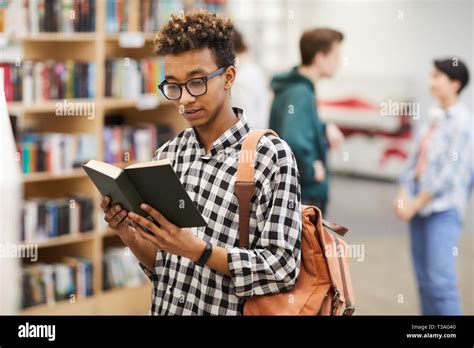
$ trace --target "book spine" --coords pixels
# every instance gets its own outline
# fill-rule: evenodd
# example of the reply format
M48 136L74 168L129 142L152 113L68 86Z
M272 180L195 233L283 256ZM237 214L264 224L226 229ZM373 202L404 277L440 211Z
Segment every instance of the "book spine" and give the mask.
M95 96L96 73L96 67L95 63L91 62L93 63L89 63L88 68L88 90L87 97L92 98L96 97Z
M89 0L90 4L90 9L89 22L88 31L93 32L95 31L96 25L96 1L94 0Z
M95 150L96 140L93 135L89 134L48 133L47 134L25 133L21 139L20 145L20 149L22 153L22 164L24 173L37 172L49 172L58 174L64 171L70 170L91 159L96 155Z
M126 62L122 59L107 60L105 67L105 95L121 98L133 99L138 98L142 93L153 94L158 93L158 85L164 78L164 74L161 58L143 59L139 61L130 59Z
M113 163L118 163L122 162L121 140L122 136L122 132L121 127L113 127L113 147L114 159Z
M51 62L49 61L47 62L46 62L42 65L42 69L40 77L42 80L41 87L42 85L41 95L42 93L42 100L49 100L51 99L50 94L50 80Z
M66 63L67 80L66 89L66 99L69 99L74 98L74 71L73 67L74 65L73 61L69 60Z
M44 32L46 31L45 10L45 0L37 0L38 22L39 20L39 30L40 32Z

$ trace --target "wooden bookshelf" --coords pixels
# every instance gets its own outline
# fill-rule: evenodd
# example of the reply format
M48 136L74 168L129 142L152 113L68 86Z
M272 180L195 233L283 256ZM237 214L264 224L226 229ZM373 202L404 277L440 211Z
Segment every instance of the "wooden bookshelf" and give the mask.
M41 172L29 173L23 174L23 181L26 183L42 182L47 181L58 180L71 179L82 178L86 176L85 172L81 169L74 169L74 170L63 172L59 174L54 174L45 172Z
M31 35L24 36L19 38L19 41L26 42L95 42L95 37L94 33L80 33L76 32L72 33L62 33L56 32L50 33L46 33L42 32L44 33L39 33Z
M69 244L72 244L91 240L97 237L98 232L92 231L87 232L76 232L66 235L44 240L23 241L22 243L25 247L29 247L31 245L36 245L40 248L50 247Z
M137 109L137 105L140 101L133 99L124 99L109 97L107 97L102 100L103 107L107 110L133 109ZM163 97L158 96L158 100L159 106L165 106L174 105L171 101Z
M102 315L106 314L111 315L146 315L149 313L151 300L151 284L144 284L138 287L120 288L105 291L92 297L75 299L75 302L65 301L58 302L52 305L45 304L28 308L22 311L22 315ZM122 308L126 308L125 312Z
M46 100L42 102L38 102L27 104L20 102L9 102L7 106L10 114L26 114L49 113L54 113L57 103L63 104L63 100ZM96 102L96 99L76 98L73 102L80 103Z
M141 33L145 41L150 42L151 42L154 40L155 34L153 33ZM118 41L120 36L120 34L106 34L106 40L109 41Z
M188 126L172 103L161 97L157 107L150 110L137 110L137 101L105 97L105 59L119 57L142 58L152 55L151 46L154 34L144 33L146 45L141 48L119 48L119 34L105 34L105 1L96 1L96 33L43 33L16 38L22 47L24 60L64 60L68 59L94 61L96 65L96 95L94 99L80 99L68 101L95 102L95 116L93 120L82 117L61 118L54 115L56 103L63 102L54 100L26 105L20 102L7 103L10 114L16 114L21 120L21 127L32 126L41 131L84 132L95 134L97 140L96 159L104 159L103 140L103 130L107 113L119 110L126 115L126 122L132 124L136 122L152 121L169 125L177 132ZM55 198L78 192L94 197L95 230L87 233L76 233L47 240L33 241L39 247L39 261L54 262L67 255L82 256L91 259L94 268L93 281L94 296L86 298L79 298L73 303L66 301L36 306L24 309L19 313L27 315L92 314L102 315L111 314L133 315L148 314L151 303L151 292L149 282L135 288L120 288L103 291L102 265L104 249L112 243L122 243L112 230L98 231L100 215L99 203L101 198L98 192L87 178L82 169L76 169L71 171L58 174L44 173L31 173L23 175L25 198L39 196ZM131 1L138 7L138 0Z

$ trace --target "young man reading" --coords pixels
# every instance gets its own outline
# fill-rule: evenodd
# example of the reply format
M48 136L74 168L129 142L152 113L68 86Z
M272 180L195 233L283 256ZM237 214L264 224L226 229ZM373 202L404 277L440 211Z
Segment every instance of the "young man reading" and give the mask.
M291 289L300 270L301 214L299 178L295 159L289 147L283 140L271 135L262 136L255 158L255 193L251 201L250 222L250 250L239 248L238 204L234 191L238 159L241 145L250 129L242 110L231 108L230 92L236 73L234 65L235 55L232 43L232 23L207 11L197 11L181 16L174 16L162 28L155 39L156 53L164 56L165 81L160 84L160 89L167 98L172 100L191 126L156 151L155 160L169 158L178 176L207 223L205 228L178 228L150 206L143 204L141 208L157 221L160 227L149 220L127 211L118 206L109 207L110 201L106 196L101 204L105 214L105 219L137 257L153 284L152 315L241 315L244 301L252 296L277 293ZM148 229L153 235L145 233L144 228Z

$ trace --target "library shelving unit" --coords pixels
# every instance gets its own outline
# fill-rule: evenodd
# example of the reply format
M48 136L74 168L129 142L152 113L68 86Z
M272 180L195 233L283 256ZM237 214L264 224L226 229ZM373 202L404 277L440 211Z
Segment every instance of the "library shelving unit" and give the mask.
M86 117L59 117L54 114L56 100L26 105L20 102L8 103L9 113L17 115L20 127L30 127L40 132L45 131L69 133L84 132L94 134L97 139L96 159L104 159L103 138L103 129L108 115L119 110L124 116L126 123L132 125L142 122L153 122L171 126L177 133L188 125L170 102L161 98L159 105L145 111L136 107L137 100L110 98L104 97L105 83L105 59L110 58L143 58L153 56L152 48L153 34L143 33L145 44L142 48L122 48L119 44L119 34L109 34L105 33L106 1L96 1L96 31L92 33L41 33L17 38L23 50L23 60L43 60L50 59L61 61L69 59L96 62L96 82L94 99L77 99L73 101L86 101L95 103L95 117L90 119ZM22 310L20 314L30 315L49 314L121 314L125 315L148 314L151 296L149 281L138 287L103 290L103 268L102 264L104 251L108 246L124 246L118 236L112 231L99 227L104 225L100 220L100 194L80 168L59 175L40 173L24 174L24 197L44 197L55 198L78 192L94 197L94 222L95 230L90 232L78 232L39 242L25 240L24 244L37 243L39 250L39 262L56 262L63 256L81 256L89 258L93 264L93 296L31 307ZM131 0L130 14L136 14L136 19L129 28L138 30L138 11L139 2Z

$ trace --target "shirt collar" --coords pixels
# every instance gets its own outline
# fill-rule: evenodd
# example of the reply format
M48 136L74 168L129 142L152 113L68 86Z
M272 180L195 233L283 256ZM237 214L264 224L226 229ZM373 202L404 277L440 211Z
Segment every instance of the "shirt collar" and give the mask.
M242 109L237 108L233 107L233 111L238 119L237 123L228 129L223 133L215 140L211 146L210 151L210 155L213 156L217 154L221 150L234 145L240 143L243 138L249 133L250 129L247 119ZM200 154L201 156L206 155L204 147L199 141L194 126L191 129L191 139L189 139L195 143L196 149Z
M464 107L463 103L461 102L457 102L457 103L451 106L446 110L446 114L448 118L452 117L452 116L462 112Z

